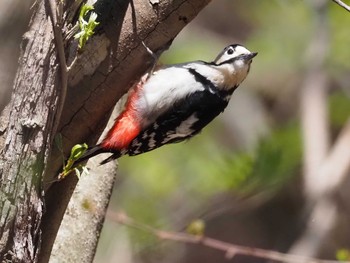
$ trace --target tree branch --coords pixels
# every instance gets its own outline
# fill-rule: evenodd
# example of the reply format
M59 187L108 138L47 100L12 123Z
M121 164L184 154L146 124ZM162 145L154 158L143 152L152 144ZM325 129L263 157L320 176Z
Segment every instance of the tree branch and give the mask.
M331 0L334 2L349 12L350 12L350 6L346 4L340 0Z
M66 97L67 92L68 80L68 70L65 56L64 45L62 34L63 12L63 1L58 1L58 5L56 4L56 0L47 0L50 8L49 7L50 12L49 12L53 29L55 44L58 56L60 66L61 74L61 85L59 102L57 108L52 132L55 134L57 130L61 117Z
M238 255L243 255L258 258L273 260L286 263L336 263L340 261L324 260L314 258L298 256L269 250L248 247L236 245L211 238L203 236L197 236L181 232L162 231L136 221L122 212L114 213L108 210L107 218L124 225L146 232L155 236L162 240L168 240L185 243L201 245L205 247L210 248L224 252L227 259L231 259ZM349 261L342 263L350 263Z
M137 0L132 0L133 5L129 0L117 1L101 0L95 3L95 11L98 15L100 26L96 33L86 44L82 52L77 55L74 47L76 41L66 43L67 61L76 61L68 73L68 87L66 99L58 129L63 139L63 150L67 154L75 143L87 142L90 146L95 144L108 119L115 104L120 98L152 65L154 61L142 44L143 40L151 50L158 54L168 48L172 41L182 28L195 17L198 12L211 0L173 0L161 1L153 6L149 1ZM70 197L78 180L73 176L50 186L54 178L60 171L62 163L62 155L60 150L57 148L52 151L48 169L45 176L47 212L44 217L43 232L42 263L47 261L54 239ZM99 180L98 175L95 180Z

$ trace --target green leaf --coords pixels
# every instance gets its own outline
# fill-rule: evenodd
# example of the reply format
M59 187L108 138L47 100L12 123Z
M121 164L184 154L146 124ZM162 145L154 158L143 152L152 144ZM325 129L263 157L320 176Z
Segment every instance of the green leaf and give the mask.
M197 236L203 236L205 231L205 223L204 221L200 219L197 219L193 221L187 226L186 231L188 233Z
M80 180L81 173L81 169L84 171L82 172L87 172L87 169L79 164L77 167L73 167L75 162L76 161L81 157L82 157L88 148L88 146L85 142L84 144L79 144L75 145L72 147L70 156L67 161L67 162L64 166L63 171L59 174L58 178L61 179L65 178L68 175L74 171Z
M84 18L87 14L89 12L95 9L93 8L95 7L88 5L83 5L80 11L79 17L78 22L79 20L79 26L80 30L74 37L75 39L79 39L79 49L82 49L85 44L90 37L94 34L94 31L99 22L96 22L97 18L97 14L93 12L92 11L87 22Z
M75 161L77 160L85 153L88 148L88 146L85 142L84 144L77 144L71 149L71 153L69 159L73 160L71 161Z
M339 249L336 253L336 259L340 261L349 261L350 259L350 251L347 249Z

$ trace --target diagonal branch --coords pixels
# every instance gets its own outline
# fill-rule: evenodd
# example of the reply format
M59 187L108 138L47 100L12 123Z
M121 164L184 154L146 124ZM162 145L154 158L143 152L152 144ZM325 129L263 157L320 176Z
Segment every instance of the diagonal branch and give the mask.
M233 244L203 236L197 236L181 232L174 232L159 230L145 224L140 223L129 217L125 213L121 212L115 213L108 211L107 216L110 219L121 224L146 232L155 236L162 240L168 240L191 244L195 244L221 251L225 253L227 259L231 259L235 256L240 255L250 256L250 257L267 259L287 263L336 263L340 261L324 260L308 257L294 255L263 249L247 247ZM343 261L343 263L350 263L350 261L347 262Z
M350 6L346 4L340 0L331 0L334 2L349 12L350 12Z

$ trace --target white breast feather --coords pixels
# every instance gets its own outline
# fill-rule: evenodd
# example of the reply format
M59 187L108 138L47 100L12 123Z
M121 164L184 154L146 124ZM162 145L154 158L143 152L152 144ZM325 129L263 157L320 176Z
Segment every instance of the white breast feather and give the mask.
M144 127L149 125L151 123L160 115L171 107L172 107L175 102L194 92L204 90L203 86L198 82L195 79L191 73L189 73L187 69L180 67L173 66L165 69L162 69L154 73L150 79L145 83L143 88L140 92L140 97L136 106L138 111L141 115Z

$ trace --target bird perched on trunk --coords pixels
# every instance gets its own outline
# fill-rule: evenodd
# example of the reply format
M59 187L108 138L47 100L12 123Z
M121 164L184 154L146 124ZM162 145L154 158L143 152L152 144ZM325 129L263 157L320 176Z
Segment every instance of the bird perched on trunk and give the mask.
M77 162L83 161L101 153L113 153L110 157L104 160L102 164L125 155L136 155L147 152L167 144L180 142L189 139L198 133L227 107L232 94L247 76L252 60L258 54L251 52L241 45L235 44L226 47L213 62L196 61L168 66L162 68L141 79L132 89L127 100L124 111L117 118L113 126L101 143L88 149Z

